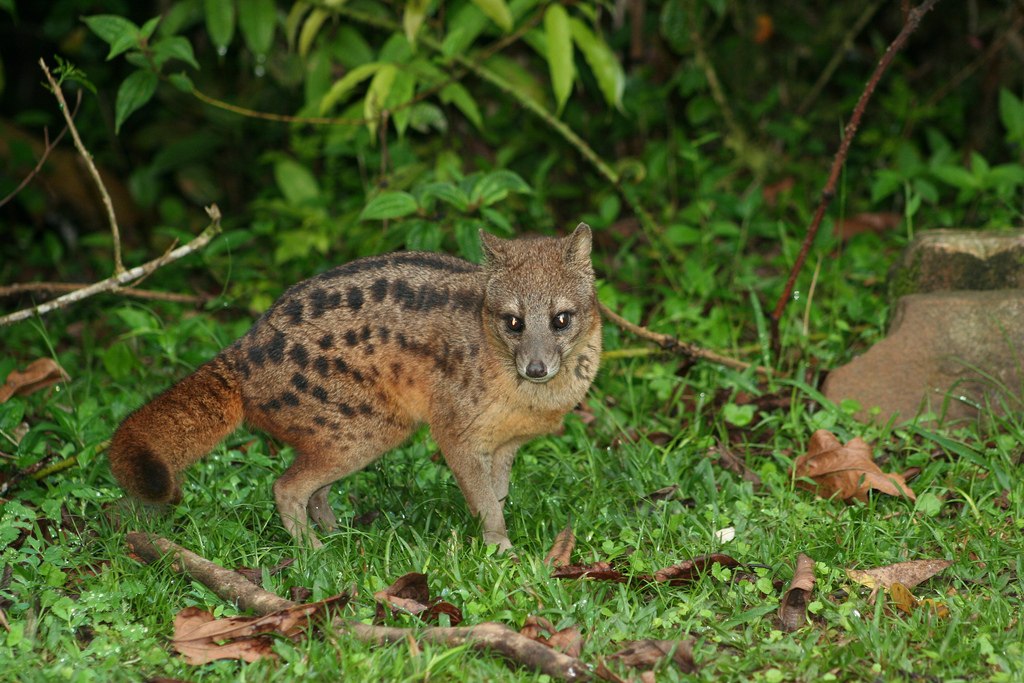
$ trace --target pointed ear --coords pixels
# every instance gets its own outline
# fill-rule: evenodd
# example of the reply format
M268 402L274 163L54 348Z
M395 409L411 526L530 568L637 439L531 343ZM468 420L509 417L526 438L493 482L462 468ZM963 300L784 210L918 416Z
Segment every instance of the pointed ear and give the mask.
M570 236L564 238L564 252L566 260L570 262L589 265L592 246L592 235L591 228L586 224L581 222Z
M481 229L479 232L480 240L485 264L492 265L501 261L505 251L505 241Z

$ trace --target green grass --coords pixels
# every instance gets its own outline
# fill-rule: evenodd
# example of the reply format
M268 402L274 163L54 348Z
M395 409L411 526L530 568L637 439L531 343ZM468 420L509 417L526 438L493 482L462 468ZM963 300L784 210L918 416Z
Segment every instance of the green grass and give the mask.
M528 615L545 616L559 628L574 625L587 637L582 659L595 664L625 640L694 638L700 671L693 680L989 680L1019 680L1024 660L1024 628L1020 623L1024 484L1019 476L1022 436L1019 421L1000 419L994 436L941 432L939 442L904 428L862 428L841 411L811 403L806 387L782 387L792 399L786 410L759 412L742 428L727 424L711 396L746 379L702 368L683 379L657 371L657 358L609 363L589 401L593 424L570 415L564 434L538 440L524 448L516 462L506 515L519 563L483 547L456 485L425 434L336 486L331 499L342 523L379 511L371 523L340 530L318 552L296 547L278 522L270 485L287 464L288 450L272 456L266 441L241 430L188 473L182 504L162 516L115 503L121 495L96 447L128 409L170 379L167 368L133 363L119 382L77 381L65 395L39 395L6 403L43 417L23 443L18 462L25 466L44 452L79 453L78 466L39 482L27 481L4 507L0 528L4 561L11 574L0 595L10 629L0 634L0 668L12 680L138 680L158 676L195 680L544 680L538 675L464 648L425 647L414 657L406 644L380 648L329 635L274 645L280 659L249 664L227 661L191 668L168 648L175 613L189 605L203 606L224 617L237 612L205 587L161 565L147 566L130 557L123 538L128 530L152 530L228 568L272 567L288 557L296 562L265 581L265 588L285 597L294 586L312 590L311 601L354 589L347 617L370 620L374 593L408 571L427 572L432 592L462 609L466 625L493 620L518 628ZM832 429L843 441L862 434L887 470L921 469L911 484L919 503L881 496L855 506L817 499L790 480L788 466L816 428ZM627 574L645 574L706 552L725 552L753 568L715 569L687 587L555 580L541 560L567 521L578 536L574 562L612 561ZM905 616L881 593L872 605L868 590L847 579L844 568L866 568L927 557L953 559L953 566L913 590L916 597L939 599L950 611L944 619L922 609ZM816 560L817 579L808 626L790 634L779 631L773 615L801 551ZM720 439L741 455L764 482L757 490L706 455ZM658 377L667 391L708 398L690 413L659 397ZM64 360L72 376L89 377L88 357L70 353ZM668 434L666 445L621 438L630 429ZM680 486L673 500L645 503L644 495L672 483ZM144 338L133 348L138 357L159 357L158 341ZM715 530L732 526L736 539L724 544L715 541ZM685 678L664 663L657 671L660 681ZM85 526L81 534L62 521L62 511ZM417 627L413 617L397 617L395 625ZM213 340L195 353L201 357L216 348Z

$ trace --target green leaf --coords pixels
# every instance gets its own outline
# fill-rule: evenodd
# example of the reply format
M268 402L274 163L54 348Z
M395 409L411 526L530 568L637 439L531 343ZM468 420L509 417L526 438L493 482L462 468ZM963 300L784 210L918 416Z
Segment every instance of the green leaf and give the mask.
M408 126L413 107L407 105L414 96L416 84L416 75L412 70L406 69L397 70L394 82L386 102L386 108L393 112L393 118L398 135L403 136Z
M946 165L936 165L930 169L933 175L941 181L947 184L962 190L975 189L979 187L979 180L969 171L960 166L950 164Z
M115 104L115 133L119 133L120 128L123 123L131 114L149 101L155 93L158 80L156 74L147 70L138 70L128 76L118 89Z
M482 12L505 32L507 33L512 30L514 23L511 12L505 0L472 0L473 4L477 6Z
M380 220L404 217L417 212L419 208L417 201L410 193L398 191L385 191L375 197L367 203L360 215L360 220Z
M181 36L170 36L157 41L152 45L153 57L158 67L162 66L168 59L177 59L186 63L196 69L200 68L194 56L193 49L189 41L185 38Z
M459 187L449 182L436 182L425 185L420 188L420 193L421 201L429 199L438 199L454 207L463 213L468 209L469 203L469 198L465 192Z
M409 44L415 46L418 33L426 17L426 13L431 0L407 0L403 14L403 28Z
M1007 132L1007 140L1011 142L1024 143L1024 102L1004 87L999 93L999 108L1001 121Z
M384 65L379 62L373 62L355 67L333 84L320 101L320 113L324 114L338 104L344 101L356 85L373 75Z
M282 158L274 164L274 176L278 187L289 204L298 205L314 202L320 198L320 187L313 173L306 167L291 158Z
M569 15L561 4L553 4L545 12L544 25L546 39L548 66L557 107L557 113L561 113L571 93L575 75L574 57Z
M480 230L481 226L476 220L460 220L455 224L454 235L461 255L472 262L478 263L482 261L483 256L480 241Z
M235 0L204 0L205 24L211 40L220 54L226 52L226 48L232 41L235 29L236 15Z
M439 94L441 101L446 104L452 104L479 130L483 131L483 122L480 110L476 102L466 88L459 83L453 82L444 87Z
M181 72L182 73L170 74L168 77L169 82L176 88L181 91L187 93L191 93L194 89L194 85L190 78L185 73Z
M509 193L532 193L531 189L519 175L506 169L486 173L474 186L470 196L471 203L483 206L489 206L507 197Z
M274 0L241 0L239 6L238 24L242 34L249 49L258 56L266 56L272 46L277 20L276 8Z
M306 2L300 1L294 3L288 13L285 19L284 26L285 35L287 43L290 49L294 49L296 44L297 37L300 26L306 14L310 9L310 5Z
M382 111L386 109L398 71L396 64L387 63L381 65L373 77L368 88L364 101L364 114L371 139L375 139L377 131L378 120Z
M320 30L323 24L330 15L328 11L321 8L315 8L309 15L303 24L298 39L298 50L300 55L304 57L308 54L313 41Z
M90 30L107 43L112 45L126 34L136 40L139 35L139 28L129 20L117 15L94 15L82 18Z
M139 33L141 38L148 41L151 38L162 18L161 15L150 19L140 28Z
M473 4L465 4L451 17L446 35L442 43L442 52L445 56L464 55L472 44L487 25L487 19L481 11Z
M599 38L584 24L579 19L571 18L570 22L573 37L595 77L605 99L608 104L620 109L622 105L622 97L625 85L625 74L615 55L605 42Z

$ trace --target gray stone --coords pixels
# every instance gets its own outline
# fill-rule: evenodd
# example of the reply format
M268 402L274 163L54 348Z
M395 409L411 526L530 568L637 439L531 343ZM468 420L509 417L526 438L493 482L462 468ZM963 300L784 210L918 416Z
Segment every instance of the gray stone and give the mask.
M976 418L980 408L997 412L1024 410L1024 289L1006 290L938 292L905 296L896 302L888 336L848 364L830 372L824 386L824 395L834 402L852 398L863 408L857 415L859 420L887 422L893 416L899 422L912 419L922 411L934 413L945 424ZM873 406L881 410L874 416L870 413Z
M893 268L889 276L890 300L909 294L940 291L969 290L1024 289L1024 230L1002 231L955 230L931 230L919 233L904 252L900 261Z

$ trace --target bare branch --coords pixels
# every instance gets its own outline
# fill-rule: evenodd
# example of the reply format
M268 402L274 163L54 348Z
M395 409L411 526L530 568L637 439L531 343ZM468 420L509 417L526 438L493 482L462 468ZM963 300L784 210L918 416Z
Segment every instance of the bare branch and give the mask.
M783 311L791 296L797 278L803 266L811 245L814 241L825 213L834 196L837 183L843 166L867 105L882 77L896 55L916 29L924 15L934 7L938 0L926 0L910 11L902 29L885 51L863 91L844 130L843 137L834 159L818 205L785 286L770 317L772 348L777 353L780 347L779 325Z
M18 186L2 199L0 199L0 207L4 206L16 196L38 175L49 156L63 138L69 129L66 125L54 140L50 143L48 130L44 127L44 149L36 165L28 175L20 182ZM75 109L71 114L71 118L75 117L81 102L81 90L77 94Z
M75 292L90 285L80 283L53 282L29 282L0 286L0 298L9 297L31 292L62 293ZM129 287L115 287L112 292L126 296L146 300L154 300L190 304L201 304L209 300L210 296L196 295L138 289Z
M467 645L477 651L496 653L526 668L536 670L558 680L581 681L592 680L590 668L580 661L524 636L502 624L489 622L470 627L438 627L414 629L370 625L336 617L333 626L361 641L382 645L406 640L411 637L417 640L452 647ZM173 569L203 583L220 597L244 610L265 614L293 607L297 604L256 586L236 573L228 570L159 536L131 531L125 538L130 548L147 563L153 563L167 556Z
M618 327L639 337L655 343L664 351L677 353L693 359L700 359L742 371L753 367L757 373L766 376L772 376L776 373L771 369L724 356L690 343L680 341L671 335L654 332L644 327L633 323L620 316L603 303L599 301L599 306L603 316Z
M202 233L188 243L144 264L106 279L87 286L48 302L4 316L0 317L0 326L21 321L36 315L44 315L52 311L72 304L99 293L115 290L123 285L148 275L164 265L204 248L215 235L220 232L220 224L221 214L216 204L206 208L212 222L204 229Z
M69 109L60 86L52 75L44 60L40 58L39 63L54 95L58 99L59 106L74 140L75 145L96 185L107 214L112 236L113 244L115 268L115 277L123 274L125 270L122 262L119 230L111 198L93 161L91 154L84 145L75 126Z

